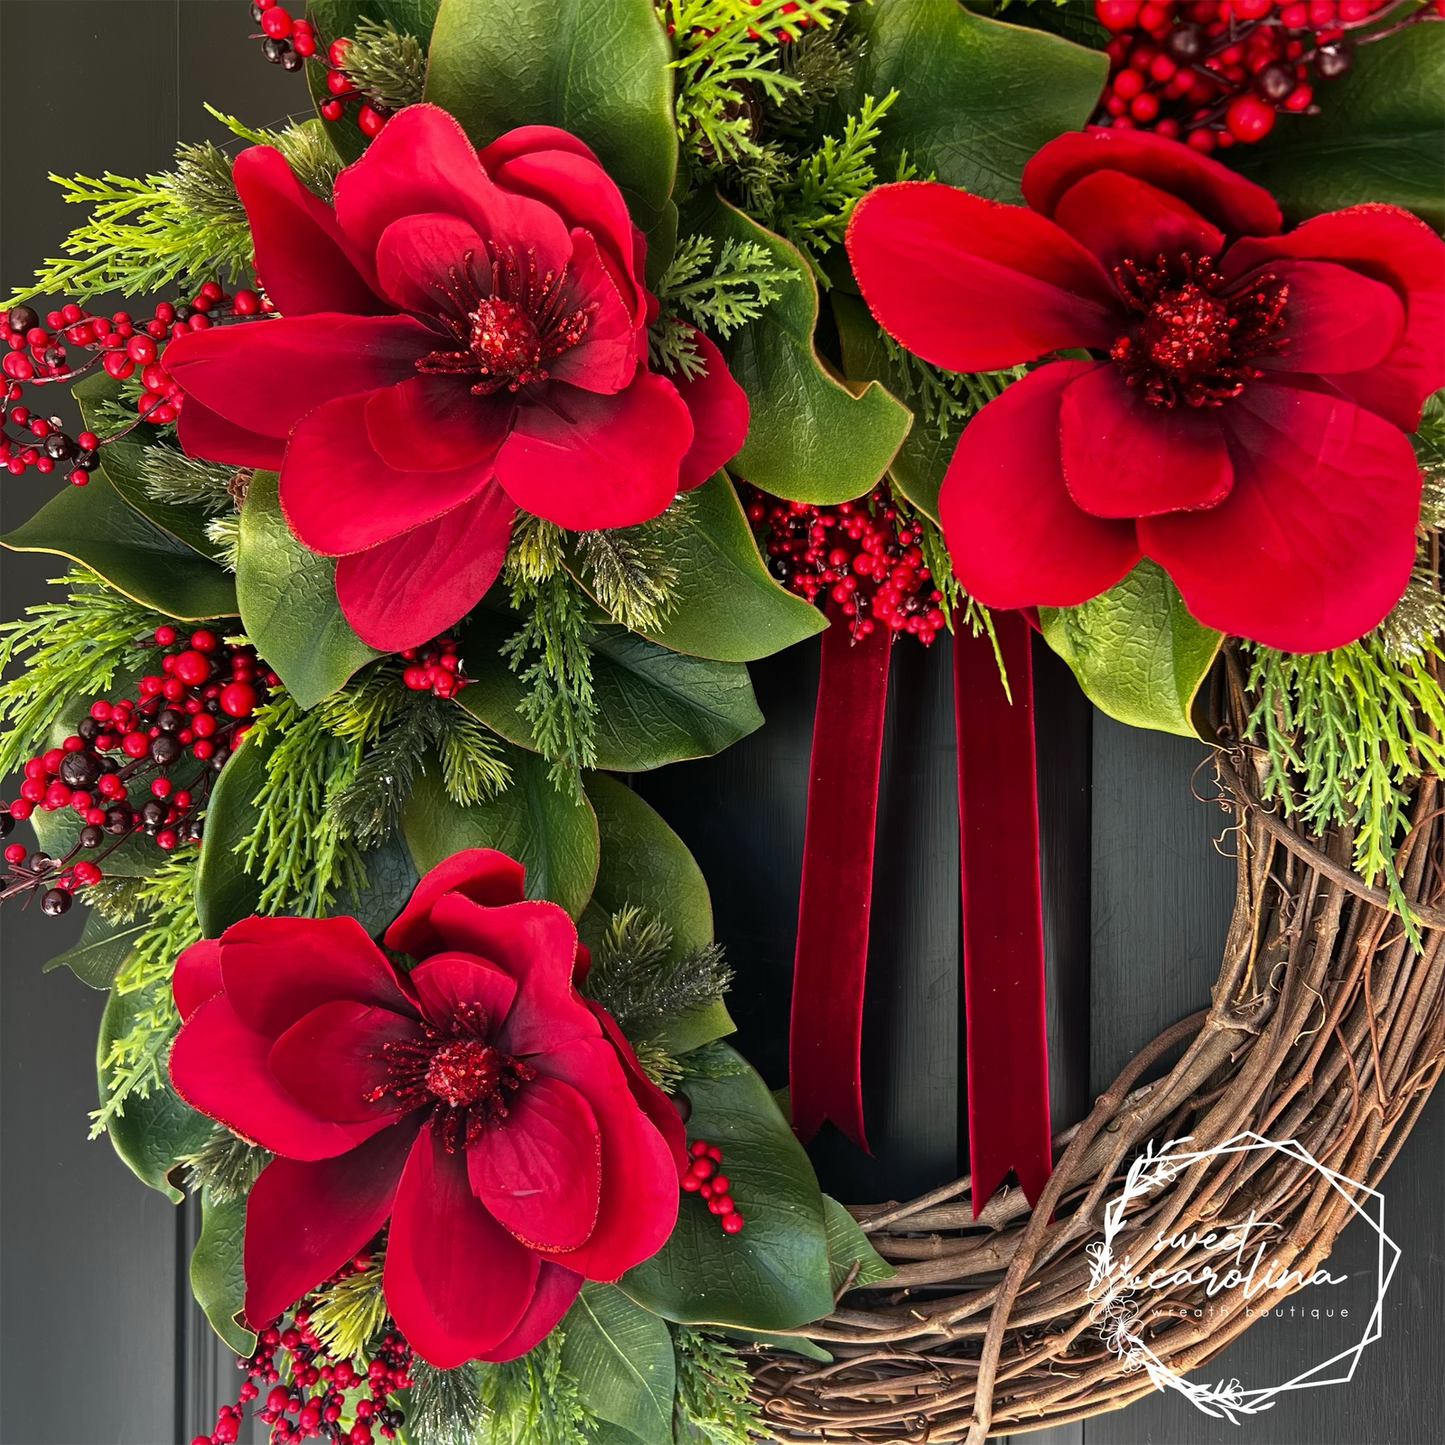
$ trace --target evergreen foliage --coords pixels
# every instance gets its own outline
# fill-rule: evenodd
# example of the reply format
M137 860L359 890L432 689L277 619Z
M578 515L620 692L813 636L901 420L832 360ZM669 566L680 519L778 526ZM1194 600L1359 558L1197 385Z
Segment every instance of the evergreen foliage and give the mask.
M238 475L245 475L235 466L211 462L188 456L177 448L166 446L145 447L139 463L139 469L147 494L154 500L197 507L212 516L235 511Z
M367 1266L321 1286L309 1297L310 1325L327 1349L336 1357L346 1359L369 1354L372 1343L383 1331L388 1315L383 1289L384 1251L372 1250Z
M101 697L119 673L138 671L156 652L152 634L165 619L116 592L88 570L77 566L64 577L50 579L50 585L67 588L65 601L42 602L27 608L24 617L0 624L0 669L20 662L24 667L0 686L0 775L18 770L28 758L47 747L52 727L76 698Z
M187 1189L193 1193L205 1192L213 1204L220 1205L244 1197L272 1156L270 1152L241 1138L223 1125L216 1123L208 1140L199 1150L181 1157L178 1162L187 1168Z
M893 369L893 390L930 426L936 428L941 439L955 433L979 410L1002 393L1006 386L1026 375L1028 368L1022 365L997 371L974 373L950 372L934 366L909 351L885 332L879 331Z
M355 87L373 101L392 111L422 100L426 66L426 49L416 37L399 31L390 20L379 22L363 15L357 22L345 53L344 68Z
M677 1384L674 1409L674 1429L677 1445L749 1445L778 1438L765 1425L759 1408L750 1398L751 1378L747 1367L732 1346L716 1336L685 1325L672 1325Z
M627 528L587 531L576 535L580 571L600 605L618 623L636 632L658 631L672 611L678 572L671 559L691 510L690 494L681 492L664 512L647 522Z

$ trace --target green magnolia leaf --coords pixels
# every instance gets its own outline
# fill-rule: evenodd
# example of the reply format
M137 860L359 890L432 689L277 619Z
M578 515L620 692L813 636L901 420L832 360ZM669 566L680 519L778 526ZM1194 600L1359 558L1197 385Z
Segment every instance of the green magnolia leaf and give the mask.
M562 1367L577 1381L583 1400L603 1420L616 1424L642 1441L670 1441L675 1383L675 1363L671 1335L663 1319L634 1303L614 1285L587 1282L563 1320Z
M124 500L142 516L193 550L219 564L223 549L209 538L205 530L208 514L200 507L157 500L149 496L141 465L149 447L128 441L118 441L105 444L100 454L101 471Z
M383 654L366 645L353 631L340 611L335 592L335 560L309 551L292 534L279 507L277 474L258 470L251 481L241 513L235 588L245 632L300 706L305 710L340 688L362 666Z
M69 807L47 811L37 808L30 818L40 850L57 859L67 857L75 847L84 821ZM105 875L112 878L140 878L152 876L159 867L160 855L152 839L138 830L129 836L114 851L107 854L101 866ZM148 788L131 780L128 796L131 804L137 807L150 795Z
M604 769L629 772L648 770L676 761L714 755L763 724L745 665L680 654L610 623L597 627L589 644L598 713L596 732L597 763ZM515 613L487 609L476 612L463 631L463 656L472 682L456 694L459 704L508 741L529 750L535 748L531 726L518 710L528 693L525 685L500 654L500 649L521 622Z
M255 1350L255 1335L234 1321L244 1304L243 1241L246 1200L238 1197L219 1205L211 1204L208 1193L202 1195L202 1229L190 1259L189 1276L192 1293L218 1335L236 1355L247 1356Z
M1039 608L1042 631L1050 646L1069 664L1089 699L1109 716L1127 724L1190 737L1199 736L1191 720L1192 702L1219 649L1223 634L1201 625L1190 615L1172 581L1157 563L1144 559L1112 589L1074 608Z
M212 1122L186 1104L164 1083L143 1099L133 1093L125 1102L123 1114L112 1117L107 1130L118 1157L144 1182L177 1203L183 1195L165 1178L181 1156L199 1148L211 1133ZM99 1097L102 1103L109 1097L108 1072L103 1063L113 1042L131 1030L135 1011L146 1000L143 992L120 993L112 991L101 1021L96 1050Z
M759 225L715 194L700 196L689 210L688 230L709 235L719 247L729 241L760 244L788 275L777 299L768 304L759 318L718 343L733 376L747 393L751 412L747 439L728 469L779 497L820 504L850 500L868 491L887 469L910 427L911 413L879 385L868 383L856 395L829 371L812 344L820 304L814 276L794 246Z
M402 830L415 867L422 874L453 853L466 848L491 846L525 865L527 897L558 902L574 919L580 916L591 894L598 869L598 827L588 800L557 789L547 777L548 764L536 754L502 745L513 778L510 786L491 801L465 808L446 795L435 759L427 759L426 772L419 776L403 815Z
M896 1272L875 1250L864 1233L841 1203L830 1196L824 1194L824 1203L832 1289L835 1295L847 1284L849 1288L861 1288L893 1277Z
M677 140L672 113L671 47L649 0L442 0L432 37L425 97L454 114L478 146L519 125L543 124L565 128L587 143L622 191L637 224L647 232L662 222L677 171Z
M62 966L67 967L83 982L95 989L109 989L117 972L129 954L137 936L148 926L144 918L128 925L115 925L107 922L98 910L91 909L86 918L80 938L74 946L49 960L41 971L49 972Z
M352 899L343 893L336 910L357 917L369 934L378 938L401 911L418 881L418 874L404 840L398 831L394 831L380 846L362 855L362 863L366 869L367 881L360 896Z
M182 621L199 621L237 614L234 581L219 565L159 526L127 503L103 471L96 471L84 487L66 487L17 528L0 538L0 544L13 550L55 553L83 564L122 593L145 606Z
M415 36L425 47L429 42L436 16L439 0L310 0L307 10L323 46L340 37L354 36L358 18L364 17L380 22L390 21L401 34ZM321 120L331 144L343 161L349 163L359 158L368 142L356 123L356 107L348 105L342 119L336 122ZM318 108L332 96L326 85L327 67L322 56L307 63L308 88Z
M938 493L960 432L951 428L947 435L940 435L939 427L917 416L889 470L890 478L906 499L934 521L938 522ZM883 343L882 334L861 298L836 288L830 293L834 317L838 331L845 370L850 377L877 380L896 395L907 395L904 380Z
M822 611L783 588L768 571L730 480L721 472L690 494L690 505L677 538L669 547L669 557L677 572L673 611L660 629L645 635L671 650L726 662L746 662L769 656L823 630L827 624Z
M196 878L196 909L204 937L217 938L227 927L257 911L262 885L246 873L235 847L251 833L260 815L254 803L265 782L265 765L269 747L252 734L247 736L219 774L208 805Z
M1235 149L1230 163L1273 193L1290 221L1364 202L1390 203L1412 210L1436 230L1445 229L1445 152L1440 139L1445 126L1445 26L1422 22L1383 40L1357 45L1351 69L1341 79L1320 84L1315 95L1323 112L1316 117L1280 113L1271 134L1258 144Z
M618 780L601 773L588 773L584 785L597 818L600 844L600 863L592 898L578 925L583 942L596 949L612 915L627 904L648 909L672 928L671 959L683 956L713 942L713 923L709 892L701 871L685 844L645 800ZM674 1054L684 1053L736 1030L722 998L693 1009L649 1037Z
M1041 146L1059 134L1083 126L1096 105L1109 68L1106 56L1053 35L979 16L954 0L876 0L852 12L865 48L852 83L837 99L839 110L856 111L865 95L880 97L895 89L900 92L883 125L876 164L880 176L894 176L904 153L922 177L931 177L993 200L1018 203L1023 166Z
M797 1354L824 1364L832 1364L834 1356L803 1336L798 1336L737 1329L729 1327L717 1327L719 1332L725 1336L752 1345L771 1348Z
M833 1303L822 1195L808 1159L760 1077L728 1046L716 1043L708 1048L706 1072L690 1072L680 1085L690 1101L689 1134L717 1143L723 1151L733 1196L747 1223L738 1235L725 1235L698 1195L683 1195L676 1227L662 1251L624 1275L620 1287L638 1303L669 1319L770 1331L797 1327L829 1314Z

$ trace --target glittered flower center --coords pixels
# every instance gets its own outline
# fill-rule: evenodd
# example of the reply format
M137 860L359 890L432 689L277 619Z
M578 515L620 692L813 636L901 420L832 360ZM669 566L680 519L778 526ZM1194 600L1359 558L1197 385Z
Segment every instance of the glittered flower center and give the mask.
M487 395L503 390L513 391L549 378L548 363L583 340L596 304L570 309L566 307L566 271L538 273L535 254L529 249L524 259L509 250L491 262L490 290L483 296L477 281L471 252L448 271L447 281L436 286L446 305L436 318L455 336L457 348L432 351L414 363L422 374L476 375L479 379L470 388L475 395Z
M453 1107L466 1107L500 1091L504 1064L509 1061L494 1049L477 1039L462 1039L439 1048L432 1056L425 1074L426 1087L436 1096Z
M489 1123L507 1117L509 1098L536 1075L535 1068L498 1050L488 1042L488 1014L477 1004L457 1005L448 1029L423 1023L421 1038L387 1041L380 1050L387 1067L387 1080L366 1093L368 1103L392 1096L405 1108L434 1108L434 1123L449 1151L472 1142Z
M1142 387L1147 401L1155 405L1215 406L1240 393L1246 381L1262 374L1253 359L1283 350L1288 288L1269 272L1255 278L1247 287L1229 293L1209 258L1198 261L1186 254L1171 264L1162 254L1149 268L1127 260L1113 272L1125 303L1141 317L1136 326L1116 339L1109 352L1130 385Z

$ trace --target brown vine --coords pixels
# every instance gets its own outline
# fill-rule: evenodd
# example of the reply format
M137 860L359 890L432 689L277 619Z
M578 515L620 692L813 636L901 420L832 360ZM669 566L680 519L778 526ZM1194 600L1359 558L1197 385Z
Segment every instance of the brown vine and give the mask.
M1249 1129L1271 1138L1296 1138L1319 1162L1375 1188L1407 1137L1445 1063L1445 814L1437 778L1422 779L1396 862L1419 932L1417 949L1383 892L1351 872L1349 836L1304 837L1260 800L1259 768L1250 750L1235 744L1248 713L1236 669L1220 670L1213 710L1221 744L1214 758L1222 805L1235 815L1238 844L1236 902L1211 1007L1174 1025L1137 1054L1083 1122L1055 1138L1055 1170L1036 1211L1011 1188L994 1194L975 1222L968 1177L908 1202L851 1207L852 1214L898 1274L884 1285L846 1295L830 1317L800 1331L835 1356L829 1366L763 1349L753 1355L754 1394L780 1439L945 1445L1061 1424L1125 1406L1156 1387L1106 1345L1090 1294L1089 1244L1099 1237L1103 1207L1142 1146L1188 1135L1203 1150ZM1310 1276L1351 1216L1350 1204L1307 1164L1282 1152L1207 1158L1153 1192L1128 1221L1128 1229L1172 1234L1255 1211L1277 1222L1268 1262ZM1168 1312L1203 1304L1203 1287L1194 1284L1159 1299L1144 1333L1153 1355L1177 1373L1192 1370L1225 1348L1251 1323L1240 1288L1214 1294L1203 1320ZM1148 1067L1183 1043L1183 1054L1164 1078L1136 1085ZM1176 1249L1158 1256L1161 1269L1184 1256Z

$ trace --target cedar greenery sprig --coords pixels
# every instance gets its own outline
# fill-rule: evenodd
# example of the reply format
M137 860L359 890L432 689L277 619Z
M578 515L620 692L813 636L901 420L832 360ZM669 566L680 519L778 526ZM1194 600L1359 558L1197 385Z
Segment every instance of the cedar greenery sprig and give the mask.
M690 379L706 372L688 322L723 339L761 315L766 306L782 294L781 288L789 273L773 259L766 247L757 242L725 241L714 259L714 241L708 236L697 234L683 238L657 286L660 314L649 330L649 354L653 365Z
M692 509L691 493L680 493L664 512L649 521L627 528L586 531L577 535L578 566L598 602L621 626L643 633L659 630L673 610L679 571L671 560Z
M562 1365L563 1330L555 1329L531 1351L515 1360L494 1364L477 1363L472 1366L479 1400L485 1410L480 1431L468 1445L590 1445L598 1422L574 1378Z
M956 434L969 419L1010 384L1026 375L1028 368L1022 365L995 371L975 373L951 372L932 365L903 347L885 332L879 331L891 365L893 391L944 439Z
M802 89L798 76L787 74L780 64L780 34L795 44L810 25L825 29L848 11L848 0L696 0L661 0L656 11L674 42L676 72L675 115L679 136L689 157L706 171L737 163L761 151L754 134L753 108L757 95L778 101Z
M676 1391L674 1407L674 1433L676 1445L749 1445L778 1439L767 1427L757 1404L750 1397L751 1373L734 1348L722 1339L690 1326L671 1325L676 1369Z
M85 568L75 567L64 577L50 579L50 585L67 588L66 600L40 603L27 608L24 617L0 624L0 669L21 662L25 669L0 685L0 774L13 772L45 745L53 725L78 696L100 696L120 672L138 671L156 650L152 634L166 619L114 590Z

